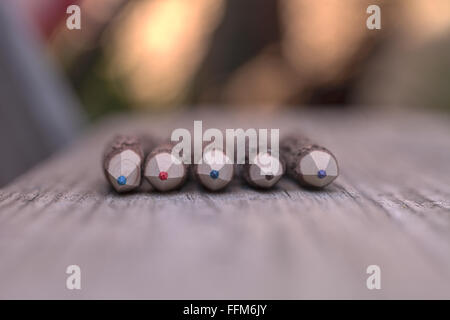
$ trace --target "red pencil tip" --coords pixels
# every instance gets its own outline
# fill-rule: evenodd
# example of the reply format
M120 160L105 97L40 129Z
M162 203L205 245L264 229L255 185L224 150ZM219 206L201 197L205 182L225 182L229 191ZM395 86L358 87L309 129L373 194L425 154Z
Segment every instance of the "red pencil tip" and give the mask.
M161 171L159 174L160 181L161 180L167 180L168 176L168 173L164 171Z

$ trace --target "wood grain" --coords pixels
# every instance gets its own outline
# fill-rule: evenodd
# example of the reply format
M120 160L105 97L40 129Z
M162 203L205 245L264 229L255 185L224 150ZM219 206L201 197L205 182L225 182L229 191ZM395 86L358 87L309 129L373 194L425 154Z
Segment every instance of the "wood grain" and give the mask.
M280 117L262 116L249 118L239 114L213 114L201 111L174 115L119 117L111 118L88 130L80 140L36 167L0 191L0 298L211 298L284 298L289 299L312 298L450 298L450 120L446 117L421 114L385 114L369 113L347 114L332 112L286 113ZM203 127L240 127L281 128L281 133L299 129L332 151L339 160L341 175L323 191L304 190L289 178L283 178L273 190L261 191L251 189L237 178L224 193L209 193L190 180L180 191L165 194L153 192L146 185L133 194L117 195L104 180L100 163L102 147L116 133L131 134L144 131L167 138L173 128L184 127L192 130L194 120L203 120ZM67 265L78 264L82 270L82 289L78 291L65 289ZM368 290L366 268L372 264L380 265L382 272L382 290Z

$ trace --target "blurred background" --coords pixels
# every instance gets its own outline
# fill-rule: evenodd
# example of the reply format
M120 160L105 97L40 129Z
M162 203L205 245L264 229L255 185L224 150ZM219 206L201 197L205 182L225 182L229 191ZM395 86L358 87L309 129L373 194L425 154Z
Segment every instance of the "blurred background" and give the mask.
M450 0L444 0L135 0L2 0L0 4L0 146L3 152L0 162L0 187L74 139L85 126L115 112L162 112L184 110L201 107L271 113L297 108L337 108L345 112L362 108L393 109L405 112L415 109L443 112L450 112ZM368 30L366 8L374 3L381 7L382 30ZM68 30L66 8L73 3L81 7L81 30Z

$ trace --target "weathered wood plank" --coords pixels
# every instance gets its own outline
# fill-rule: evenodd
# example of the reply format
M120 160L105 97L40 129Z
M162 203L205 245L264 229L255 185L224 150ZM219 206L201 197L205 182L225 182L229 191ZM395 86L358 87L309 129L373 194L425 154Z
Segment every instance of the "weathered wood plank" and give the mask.
M374 114L298 113L270 119L227 115L219 116L201 112L157 117L113 118L92 129L78 142L0 190L0 298L450 298L450 170L446 170L450 161L450 122L448 118L412 114L407 116ZM193 119L204 120L204 128L230 126L282 128L282 132L299 128L330 149L339 160L342 175L324 191L307 191L284 177L275 189L263 192L251 189L237 178L224 193L208 193L191 181L179 191L166 194L150 192L145 185L140 192L122 196L115 194L104 181L100 161L103 144L116 132L131 133L144 131L165 136L175 127L191 128ZM82 269L82 291L76 292L65 289L65 267L77 263ZM382 290L367 290L365 268L371 264L380 265L382 272Z

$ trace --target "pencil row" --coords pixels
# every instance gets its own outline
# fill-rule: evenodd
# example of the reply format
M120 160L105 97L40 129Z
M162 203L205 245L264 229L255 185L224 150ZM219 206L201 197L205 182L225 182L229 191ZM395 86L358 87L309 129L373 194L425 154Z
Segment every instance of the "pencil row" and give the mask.
M314 143L309 139L299 135L287 137L280 142L280 157L273 155L270 149L263 152L255 152L250 160L248 152L244 164L235 165L222 149L204 147L201 163L193 165L187 165L172 153L174 144L157 145L150 137L124 136L119 134L108 144L103 157L103 169L107 180L116 191L120 193L135 190L140 186L143 179L147 180L156 190L164 192L180 188L186 180L190 171L197 181L208 190L215 191L223 189L231 182L236 172L252 187L266 189L273 187L285 173L296 180L302 186L312 188L323 188L332 182L340 173L336 158L329 150Z

